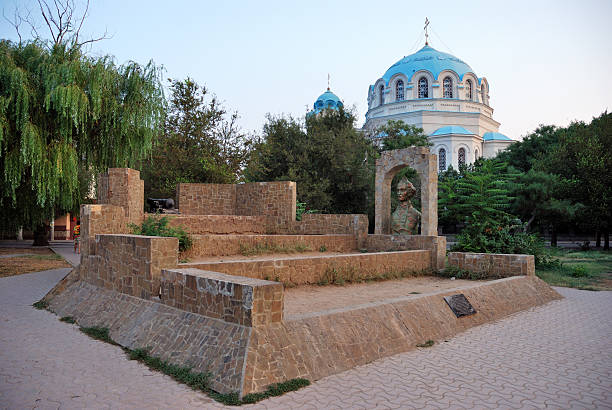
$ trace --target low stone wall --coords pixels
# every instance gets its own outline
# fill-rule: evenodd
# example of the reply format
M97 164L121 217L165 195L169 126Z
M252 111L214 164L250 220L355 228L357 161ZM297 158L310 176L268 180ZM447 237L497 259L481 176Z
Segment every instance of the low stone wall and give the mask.
M93 246L89 246L96 251L82 258L79 270L81 279L96 286L125 294L147 299L159 295L161 272L162 268L174 268L178 262L178 238L172 238L130 235L97 235Z
M80 209L81 229L80 233L81 247L81 259L91 254L95 254L95 234L120 234L128 232L128 226L123 207L112 205L81 205Z
M511 254L496 254L476 253L450 252L448 255L448 262L450 266L455 266L461 269L482 273L488 273L491 278L499 278L523 275L535 275L535 259L533 255Z
M196 269L174 269L162 271L161 282L161 302L165 304L179 309L228 322L246 326L259 326L282 321L283 315L283 287L280 283L249 278L233 276L224 274Z
M287 249L295 249L296 247L305 247L313 251L318 251L323 247L330 252L353 252L357 250L357 243L354 235L241 235L232 234L228 235L192 235L192 247L181 254L181 258L192 259L197 259L198 257L215 256L238 255L249 251L258 247L283 247Z
M182 214L189 215L231 215L235 214L236 200L236 185L232 184L210 184L188 183L181 183L177 185L176 196L177 201L176 206Z
M244 234L264 234L268 233L268 222L269 218L266 216L248 216L226 215L167 215L170 219L170 224L174 226L183 226L190 234L197 235Z
M368 235L365 239L365 247L368 251L377 252L384 252L404 250L426 249L431 251L432 261L432 269L437 270L441 270L445 268L446 250L446 238L442 236L406 235L382 235L377 234L373 235Z
M182 266L259 279L272 280L290 285L316 284L327 279L335 273L357 279L365 279L392 271L406 271L419 272L431 269L431 252L427 250L413 250L388 253L365 253L355 254L270 258L254 260L182 264Z

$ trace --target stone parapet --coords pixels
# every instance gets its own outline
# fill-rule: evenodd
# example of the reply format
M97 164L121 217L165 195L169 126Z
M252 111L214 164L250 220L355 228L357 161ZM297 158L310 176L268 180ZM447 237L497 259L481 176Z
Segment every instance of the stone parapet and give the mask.
M419 272L431 269L431 251L425 250L412 250L387 253L365 253L336 255L275 257L259 258L255 260L247 260L181 264L181 266L190 267L224 273L231 275L278 281L291 286L295 285L316 284L322 282L333 282L335 277L354 280L371 278L389 272Z
M190 183L178 183L176 194L177 198L176 206L183 215L234 215L236 204L236 184L212 184Z
M365 247L368 251L375 252L384 252L406 250L426 249L431 251L431 261L433 270L441 270L445 268L446 250L446 238L442 236L403 235L376 235L367 235L365 242Z
M161 272L162 268L171 268L176 267L178 260L178 238L173 238L131 235L111 234L113 235L96 235L94 248L95 252L83 257L79 270L81 279L96 286L145 299L149 299L159 294Z
M535 259L533 255L513 254L494 254L478 253L450 252L448 255L448 262L450 266L455 266L461 269L482 273L486 273L492 278L501 278L513 276L526 275L535 276Z
M170 269L162 271L161 280L161 302L165 304L179 309L228 322L246 326L260 326L282 321L283 315L283 287L280 283L237 276L228 275L220 273L187 268L189 269Z
M183 226L190 234L197 235L247 234L268 234L268 225L269 217L263 215L257 216L219 215L184 215L168 215L171 226Z
M127 233L128 229L124 210L121 206L110 205L106 205L81 205L80 210L80 221L81 259L86 258L88 255L96 253L95 244L95 234L115 234Z
M109 168L107 173L103 173L99 175L97 183L97 196L99 204L106 204L118 206L123 208L127 223L138 224L142 222L144 215L144 182L140 178L140 172L136 170L128 168Z
M194 259L201 257L234 255L254 253L257 248L268 248L272 254L276 248L284 248L288 251L299 248L304 250L319 251L323 249L329 252L353 252L357 250L357 241L353 235L264 235L239 234L229 234L225 235L192 235L192 247L181 254L181 258Z

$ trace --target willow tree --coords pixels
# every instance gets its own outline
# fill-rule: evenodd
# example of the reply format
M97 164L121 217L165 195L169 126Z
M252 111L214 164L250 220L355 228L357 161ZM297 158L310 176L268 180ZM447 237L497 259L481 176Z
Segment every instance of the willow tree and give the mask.
M151 62L145 66L132 62L119 66L108 56L95 58L84 55L79 46L38 42L18 43L0 40L0 225L5 232L18 227L37 228L58 213L75 209L89 186L80 177L109 167L133 165L150 151L153 139L162 132L165 106L161 78L161 69Z

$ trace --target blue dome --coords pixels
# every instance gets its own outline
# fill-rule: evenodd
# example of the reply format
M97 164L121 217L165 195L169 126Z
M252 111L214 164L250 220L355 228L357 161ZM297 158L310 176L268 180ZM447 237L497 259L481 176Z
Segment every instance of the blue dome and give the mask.
M327 91L320 95L317 99L313 105L313 111L311 112L317 113L326 108L336 109L336 110L343 106L343 104L339 97L332 92L327 88Z
M469 65L451 54L441 52L436 50L428 45L425 45L422 49L411 55L404 57L389 68L382 77L387 85L393 75L400 73L404 74L410 80L414 73L420 70L424 70L428 71L437 79L439 74L445 70L452 70L462 79L466 73L475 73Z
M498 132L486 132L483 136L483 140L486 141L500 140L507 141L513 141L513 140L505 135Z
M431 134L431 136L446 135L450 134L467 135L472 135L476 134L460 126L446 126L438 129Z

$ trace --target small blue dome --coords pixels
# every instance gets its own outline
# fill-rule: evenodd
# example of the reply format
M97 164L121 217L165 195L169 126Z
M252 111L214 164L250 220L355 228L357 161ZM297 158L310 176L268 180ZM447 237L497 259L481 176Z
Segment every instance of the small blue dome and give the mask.
M452 70L462 79L466 73L475 73L470 66L458 58L450 54L438 51L426 44L422 49L411 55L404 57L389 68L382 77L387 85L393 75L400 73L404 74L410 80L415 72L422 70L428 71L437 79L440 73L445 70Z
M505 141L513 141L513 140L505 135L498 132L486 132L483 136L483 140L486 141L500 140Z
M463 127L459 126L446 126L438 129L431 134L431 136L435 136L452 134L459 135L474 135L475 133L468 130Z
M339 97L332 92L327 88L327 91L320 95L317 99L313 105L313 110L310 114L314 113L318 113L326 108L336 109L336 110L343 106L343 104Z

